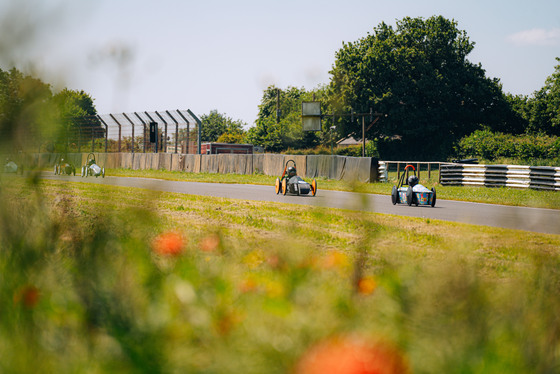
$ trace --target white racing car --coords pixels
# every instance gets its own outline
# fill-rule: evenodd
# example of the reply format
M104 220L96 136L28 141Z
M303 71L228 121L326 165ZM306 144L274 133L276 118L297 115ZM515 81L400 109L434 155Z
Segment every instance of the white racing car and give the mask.
M412 205L429 205L434 208L436 201L436 192L435 188L430 189L418 183L419 181L416 175L416 171L413 165L407 165L404 170L402 175L401 175L397 186L393 186L391 196L393 205L398 203ZM414 174L406 178L408 168L412 170Z

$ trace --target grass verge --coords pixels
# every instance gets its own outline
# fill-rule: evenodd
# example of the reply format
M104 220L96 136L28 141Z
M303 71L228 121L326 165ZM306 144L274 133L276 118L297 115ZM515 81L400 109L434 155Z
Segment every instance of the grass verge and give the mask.
M510 372L545 373L559 366L560 323L556 315L560 303L559 236L350 211L151 192L139 189L54 181L25 182L21 178L2 183L0 205L0 306L0 372L33 372L38 359L44 372L87 372L292 373L314 372L320 364L309 358L321 351L331 365L345 365L349 343L366 348L362 362L381 362L402 374L404 366L416 373Z

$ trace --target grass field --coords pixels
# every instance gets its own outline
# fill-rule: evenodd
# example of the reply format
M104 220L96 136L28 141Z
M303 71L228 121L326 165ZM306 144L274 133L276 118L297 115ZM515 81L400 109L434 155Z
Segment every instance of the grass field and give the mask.
M110 186L10 178L1 180L0 235L2 255L0 259L0 372L37 372L36 362L41 362L42 372L253 373L321 373L321 366L340 367L338 373L364 373L352 369L352 360L384 367L387 373L554 373L560 365L560 320L556 314L560 306L560 236L360 212L203 197ZM256 175L246 183L269 183L275 179ZM203 181L216 181L218 176L188 175ZM156 177L180 178L185 176L163 173ZM237 175L221 181L233 184ZM320 181L324 187L336 182Z

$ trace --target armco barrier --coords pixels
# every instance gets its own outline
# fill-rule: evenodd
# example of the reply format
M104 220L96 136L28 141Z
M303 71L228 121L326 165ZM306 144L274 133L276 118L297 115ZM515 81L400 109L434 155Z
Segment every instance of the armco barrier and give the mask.
M469 185L493 187L529 188L543 190L552 190L556 191L560 190L560 168L556 167L543 167L511 165L483 165L461 164L442 164L440 174L440 181L442 185Z

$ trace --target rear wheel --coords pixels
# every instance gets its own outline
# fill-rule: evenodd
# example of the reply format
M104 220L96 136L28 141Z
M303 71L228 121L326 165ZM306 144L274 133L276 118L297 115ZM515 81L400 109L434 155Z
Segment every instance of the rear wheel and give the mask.
M57 175L58 173L58 168L56 164L54 167L54 174Z
M105 170L106 169L102 168L102 178L106 177L105 176Z
M315 196L317 192L317 183L315 179L314 178L311 184L312 197L313 196Z
M391 196L392 204L395 206L398 201L398 190L396 186L393 186L392 189Z
M433 193L431 204L432 207L434 207L436 203L436 189L433 187L431 190Z

